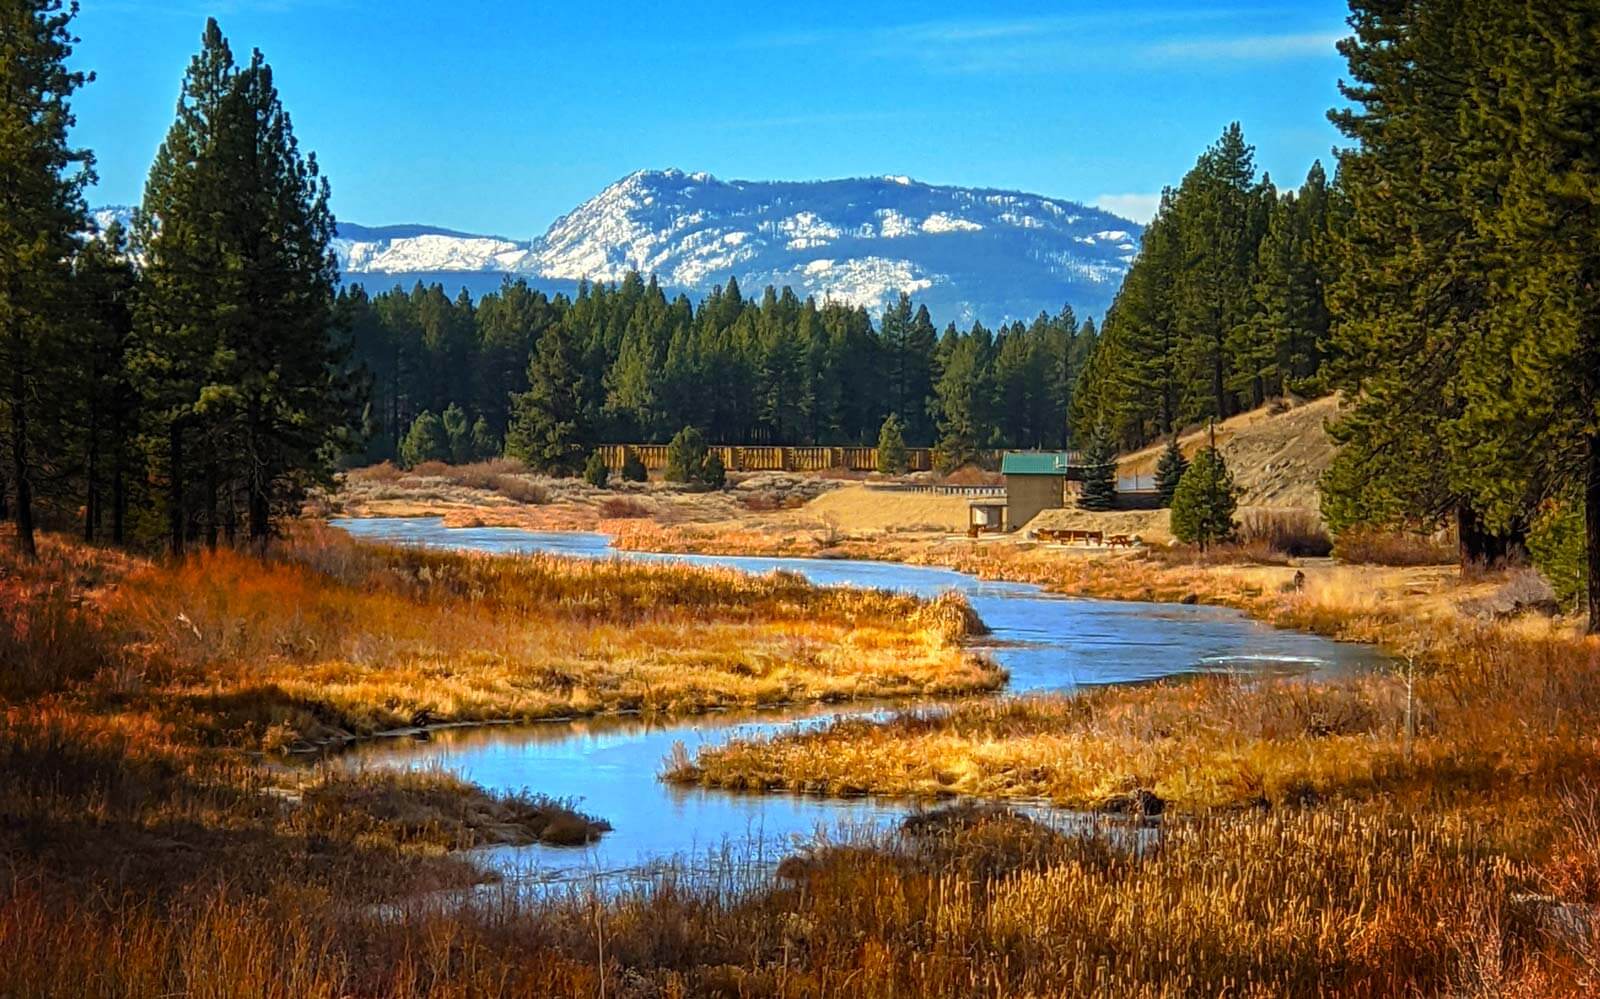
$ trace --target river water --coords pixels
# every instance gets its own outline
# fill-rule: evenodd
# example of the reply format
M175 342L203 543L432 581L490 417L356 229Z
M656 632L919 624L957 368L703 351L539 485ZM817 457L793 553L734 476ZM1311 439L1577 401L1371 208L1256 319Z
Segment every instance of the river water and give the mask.
M832 705L759 712L731 712L667 722L606 718L434 732L427 741L392 739L364 743L338 758L339 765L358 767L441 767L494 790L528 790L568 800L612 824L614 830L586 848L506 847L481 851L481 860L523 878L562 881L653 869L664 864L693 867L715 857L762 864L829 830L876 827L903 815L910 806L901 801L860 798L842 800L785 794L747 794L667 785L658 779L663 760L680 741L689 750L735 738L891 710L884 705ZM1026 584L986 581L946 569L867 561L619 553L601 534L532 532L507 528L444 528L438 518L378 518L334 521L359 539L499 553L540 552L579 557L617 557L724 566L762 574L779 568L798 572L817 584L875 587L931 596L950 589L962 592L992 631L987 652L1011 673L1007 693L1070 692L1078 686L1141 681L1214 670L1276 671L1311 676L1369 668L1382 660L1376 649L1265 626L1227 608L1065 598Z

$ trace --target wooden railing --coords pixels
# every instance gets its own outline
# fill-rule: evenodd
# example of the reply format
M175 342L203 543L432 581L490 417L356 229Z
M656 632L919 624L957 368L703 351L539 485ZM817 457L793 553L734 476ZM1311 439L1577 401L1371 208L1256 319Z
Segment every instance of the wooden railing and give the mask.
M877 448L861 446L761 446L713 445L707 450L718 454L729 471L782 471L805 472L835 469L851 471L877 471ZM599 447L608 467L612 471L621 469L626 451L632 451L649 471L657 471L666 468L668 444L609 444ZM907 448L908 471L927 471L932 469L932 451L928 448ZM998 452L983 456L998 461Z

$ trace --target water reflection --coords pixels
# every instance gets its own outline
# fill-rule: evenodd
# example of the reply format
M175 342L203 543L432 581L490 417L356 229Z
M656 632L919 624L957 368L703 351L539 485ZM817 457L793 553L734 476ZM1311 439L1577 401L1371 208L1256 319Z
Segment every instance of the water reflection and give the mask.
M781 794L742 794L665 785L655 776L676 742L690 750L735 738L890 710L883 704L855 704L716 713L667 723L635 717L584 719L523 726L447 730L424 742L391 740L364 744L339 759L342 766L444 767L489 788L527 790L573 800L583 809L609 821L614 830L587 848L510 847L485 850L484 857L501 868L535 878L585 877L729 851L764 861L841 824L874 830L906 814L906 803L866 798L840 800ZM335 524L364 539L493 552L541 552L581 557L615 557L731 567L756 573L782 569L799 572L819 585L871 586L927 595L953 589L962 592L993 631L990 654L1011 672L1010 693L1069 691L1081 685L1145 681L1193 672L1239 670L1313 675L1369 667L1380 658L1374 649L1263 626L1234 611L1217 607L1130 603L1060 597L1026 584L986 581L945 569L861 561L666 555L616 552L600 534L530 532L506 528L445 529L438 518L341 520Z

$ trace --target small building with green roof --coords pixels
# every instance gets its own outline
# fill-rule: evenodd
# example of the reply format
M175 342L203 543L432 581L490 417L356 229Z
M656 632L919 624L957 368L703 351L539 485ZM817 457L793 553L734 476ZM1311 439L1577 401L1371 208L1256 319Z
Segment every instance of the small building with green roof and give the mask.
M1031 452L1007 452L1002 456L1001 470L1006 486L1006 523L1009 530L1017 530L1029 523L1041 510L1065 507L1067 479L1080 477L1081 464L1074 453L1062 451L1035 451Z

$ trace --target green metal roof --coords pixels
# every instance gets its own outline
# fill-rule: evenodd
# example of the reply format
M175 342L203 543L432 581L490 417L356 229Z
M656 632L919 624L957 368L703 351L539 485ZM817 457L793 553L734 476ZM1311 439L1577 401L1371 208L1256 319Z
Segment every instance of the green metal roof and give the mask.
M1072 456L1067 452L1008 452L1003 455L1001 469L1004 475L1048 475L1065 476Z

